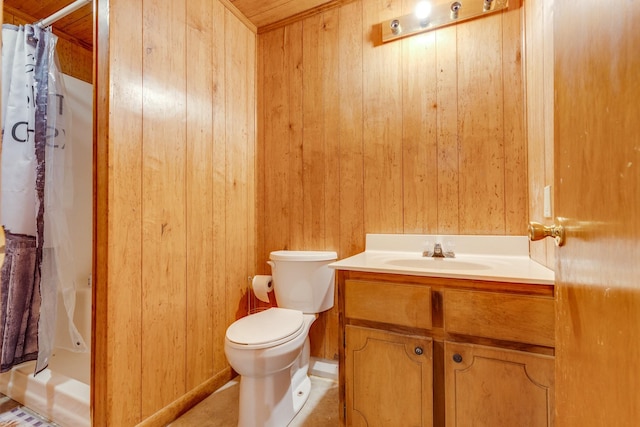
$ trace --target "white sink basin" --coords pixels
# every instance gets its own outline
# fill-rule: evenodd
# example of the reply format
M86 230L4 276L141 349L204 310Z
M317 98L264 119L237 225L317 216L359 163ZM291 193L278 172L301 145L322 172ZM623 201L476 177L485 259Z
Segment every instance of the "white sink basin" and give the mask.
M529 242L526 236L422 235L402 234L367 234L365 251L329 264L332 269L420 276L520 283L554 284L554 272L529 258ZM423 250L434 248L434 242L442 241L451 248L455 248L455 258L435 258L422 256Z
M486 270L491 269L491 266L484 264L459 260L455 258L428 258L426 257L417 259L413 258L403 259L393 259L385 261L385 263L394 266L410 268L416 268L432 270Z

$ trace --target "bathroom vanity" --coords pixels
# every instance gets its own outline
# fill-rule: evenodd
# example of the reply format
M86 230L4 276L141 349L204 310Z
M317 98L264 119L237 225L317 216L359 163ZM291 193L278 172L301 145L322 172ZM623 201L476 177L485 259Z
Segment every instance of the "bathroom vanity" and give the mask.
M461 252L470 249L452 259L426 259L420 250L409 250L429 236L411 236L412 244L395 247L388 242L380 246L394 250L381 250L375 245L385 242L389 235L367 235L367 252L331 264L337 269L341 335L340 378L341 424L351 426L466 426L470 425L505 426L523 425L542 426L553 425L554 401L554 296L553 273L519 253L527 249L526 240L497 241L508 245L501 250L492 243L468 241L452 236Z

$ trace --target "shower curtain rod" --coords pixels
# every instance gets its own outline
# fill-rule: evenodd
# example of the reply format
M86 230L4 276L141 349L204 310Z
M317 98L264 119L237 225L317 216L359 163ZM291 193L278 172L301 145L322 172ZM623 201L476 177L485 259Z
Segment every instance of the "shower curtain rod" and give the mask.
M51 25L58 20L74 12L90 2L91 4L93 0L77 0L70 4L46 18L39 21L34 25L36 25L42 28L45 28Z

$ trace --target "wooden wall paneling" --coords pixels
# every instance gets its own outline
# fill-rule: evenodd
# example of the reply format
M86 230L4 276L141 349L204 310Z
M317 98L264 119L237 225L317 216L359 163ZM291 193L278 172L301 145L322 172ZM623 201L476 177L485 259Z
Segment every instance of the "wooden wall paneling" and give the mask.
M139 52L143 51L142 28L143 12L141 3L126 5L124 0L101 0L98 4L98 62L104 64L98 69L97 98L99 102L96 141L96 166L97 170L96 199L96 272L94 291L94 302L92 363L93 425L136 425L142 418L142 275L143 258L142 243L142 174L143 94L142 90L143 72L143 59ZM130 31L120 31L110 24L115 21ZM108 110L107 105L118 105L119 108Z
M92 51L80 46L59 36L57 44L57 51L62 72L71 76L89 83L93 82L93 55Z
M256 185L256 196L255 200L256 216L256 261L254 274L265 274L267 270L264 257L265 252L265 237L266 221L265 214L266 210L265 199L266 188L265 177L265 171L266 167L265 160L266 145L265 130L265 98L264 94L266 90L264 79L264 65L265 57L263 54L266 50L264 37L256 35L256 60L257 64L256 75L256 146L255 167L256 175L255 179Z
M402 84L402 150L404 233L437 233L438 201L437 119L436 32L429 32L401 40L402 50L403 73ZM412 13L414 4L405 4L404 14Z
M265 150L264 157L264 177L265 193L264 202L265 228L264 232L265 240L261 263L267 261L269 252L274 248L281 249L288 248L290 232L289 185L290 178L289 141L289 130L291 125L289 119L289 105L288 82L289 74L287 66L285 48L287 39L290 35L291 27L286 27L275 30L262 36L264 43L264 49L261 53L262 57L264 85L263 102Z
M554 196L555 191L554 180L554 166L555 162L554 157L555 146L554 129L554 104L555 100L554 85L554 39L550 36L553 32L554 12L554 0L548 0L543 2L543 32L544 36L543 41L543 62L544 66L543 70L544 76L543 88L544 100L544 174L545 178L544 185L552 185L551 190L552 195L551 206L551 217L555 219L554 210ZM553 239L544 239L546 247L546 259L544 264L551 268L555 268L556 262L556 248ZM553 221L552 218L546 221Z
M459 157L460 137L458 131L458 99L457 58L458 54L457 39L458 26L450 26L436 31L436 66L437 74L436 78L437 88L437 159L436 180L438 188L437 199L437 234L459 234L459 184L460 180L459 171Z
M518 37L521 33L520 22L516 1L511 10L506 10L501 13L502 39L502 88L503 94L502 107L503 111L502 124L503 132L502 136L504 157L504 233L518 235L526 233L525 217L527 212L526 149L523 126L524 115L523 102L521 50L521 41Z
M324 219L324 241L321 249L339 251L340 214L340 201L339 197L340 183L339 169L340 165L340 146L339 109L334 107L341 103L340 88L340 56L339 9L333 9L323 13L323 49L324 53L323 64L323 94L324 104L323 118L325 158L324 167L325 196ZM334 307L321 315L325 318L326 326L324 330L324 347L323 358L337 360L340 345L339 338L337 298L337 286L334 292Z
M225 11L225 35L226 57L225 63L226 107L226 208L226 233L233 238L227 239L226 249L227 317L228 324L247 314L247 286L249 251L247 246L250 228L247 220L249 208L247 196L248 188L247 176L249 163L247 147L254 136L249 137L249 128L247 114L254 93L248 80L252 74L252 63L247 62L247 55L249 48L249 36L246 31L242 31L242 25L229 11Z
M71 76L89 83L93 82L93 51L79 44L77 40L59 31L54 26L54 34L58 35L57 51L62 72ZM34 23L38 19L28 17L24 15L19 16L5 10L3 10L3 23L7 23L15 25L21 25Z
M546 160L545 149L545 100L544 81L546 77L544 67L544 41L545 37L544 26L544 2L538 0L524 1L524 31L526 43L525 48L525 78L528 163L528 194L529 210L528 220L544 222L543 213L543 190L546 181L545 164ZM531 258L541 263L546 263L546 241L530 242L530 254Z
M551 223L551 219L543 218L543 190L545 185L553 184L553 153L554 149L553 124L553 102L554 98L553 67L554 54L552 34L553 26L553 2L532 1L524 3L524 11L526 50L525 68L527 101L526 116L527 120L529 189L529 220ZM530 247L531 258L551 268L555 266L555 246L549 239L538 242L531 242ZM552 201L552 217L553 215L553 199Z
M247 189L246 193L247 213L246 221L248 230L246 243L247 251L247 262L245 276L256 274L256 268L258 256L257 239L257 217L262 215L262 211L257 211L256 206L257 202L256 173L255 163L257 148L256 126L257 94L256 88L257 82L257 36L254 31L249 31L241 26L237 30L245 32L246 40L245 54L246 60L245 83L247 87L247 101L245 107L245 114L247 141L246 142L246 163L247 171L246 175Z
M212 377L216 371L214 367L215 327L215 311L214 289L223 284L213 281L215 267L213 258L214 246L213 214L214 210L213 166L213 112L214 106L212 101L215 79L214 73L201 70L213 70L213 33L209 31L213 22L213 2L190 2L187 9L186 42L186 55L191 66L186 67L186 196L185 200L186 224L186 249L187 267L186 282L187 290L186 347L188 355L198 355L189 359L189 367L186 371L186 388L190 390Z
M298 21L285 29L286 36L285 45L286 71L288 75L288 101L289 135L288 143L289 147L289 180L287 184L290 197L288 201L289 223L289 232L287 248L294 250L304 248L305 236L305 205L306 201L304 192L306 179L304 159L305 143L305 99L304 86L305 82L304 45L304 31L305 25L304 21ZM270 250L284 249L282 247L272 247Z
M364 126L363 130L364 144L364 216L366 233L403 233L402 190L402 123L401 119L402 109L402 55L401 43L389 43L379 46L380 34L379 22L401 15L401 0L370 0L363 9L363 82Z
M303 101L302 108L303 130L301 143L302 147L301 163L302 167L302 235L301 248L316 249L324 249L326 176L325 175L327 157L325 149L325 140L324 127L325 123L324 110L326 103L324 96L325 75L323 74L325 58L324 51L324 15L318 14L304 20L302 28L302 91L301 96ZM310 332L312 342L311 354L318 357L324 357L326 323L326 313L322 313L315 321Z
M460 169L460 234L505 234L504 210L505 191L504 184L504 147L503 120L504 116L503 101L502 54L502 22L501 13L466 22L458 27L458 94L459 128L461 145L459 161Z
M337 163L340 187L339 192L340 218L338 255L343 258L363 251L365 244L364 215L363 122L363 45L362 41L363 27L363 1L356 1L339 9L339 81L340 101L335 108L339 111L339 157L331 163Z
M502 35L503 55L502 59L504 86L504 140L505 162L505 233L509 235L526 235L528 206L527 159L526 140L524 126L524 101L522 47L522 10L515 1L512 8L502 14L503 37Z
M178 2L167 8L153 1L133 7L117 0L102 1L98 5L99 47L97 129L96 170L96 278L94 310L93 424L100 425L162 425L226 380L230 371L222 348L227 324L246 313L245 298L247 267L255 265L255 173L253 169L255 150L255 97L256 57L255 34L219 2Z
M185 375L186 351L185 329L186 325L186 248L185 217L186 95L185 17L186 5L184 0L174 2L168 7L160 1L144 2L143 39L143 152L142 173L143 185L142 202L143 218L142 241L143 246L142 339L142 415L144 419L186 392Z
M96 40L94 52L95 61L104 65L95 69L93 118L94 122L93 137L94 141L93 160L94 167L93 188L93 230L92 275L93 279L91 325L91 354L90 393L91 425L105 424L108 420L108 384L107 378L110 354L108 352L109 332L105 326L108 325L108 311L109 303L107 298L108 268L109 261L107 249L108 245L108 214L109 194L107 186L109 175L109 155L108 146L109 110L100 106L107 105L111 93L108 87L109 69L108 45L109 41L108 6L106 2L98 0L95 9ZM130 416L134 411L130 409L126 413ZM103 242L101 249L96 242ZM133 372L137 372L134 365ZM136 383L132 380L129 384Z
M225 8L218 2L212 2L213 10L211 25L211 30L213 39L212 60L212 68L210 72L214 79L211 103L213 107L213 140L209 143L213 144L213 161L211 165L213 175L211 184L213 188L213 209L211 213L211 218L213 222L213 247L210 255L213 260L214 268L210 286L212 286L214 302L213 324L214 330L214 340L211 344L214 350L214 371L218 372L228 365L224 351L223 345L229 318L227 311L227 280L225 267L227 263L226 242L228 237L226 227L226 123L226 56L225 35L226 31L225 22Z
M326 157L324 131L324 88L323 67L324 59L323 28L324 22L323 15L316 15L303 21L303 124L303 134L304 140L302 145L303 197L303 247L323 249L324 243L325 225L324 221L325 209L325 167Z

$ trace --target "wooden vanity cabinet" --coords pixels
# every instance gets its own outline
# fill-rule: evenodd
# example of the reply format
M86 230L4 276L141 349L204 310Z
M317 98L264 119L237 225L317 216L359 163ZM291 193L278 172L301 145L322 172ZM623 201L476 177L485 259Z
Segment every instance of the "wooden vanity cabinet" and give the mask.
M344 325L344 382L346 423L350 426L412 426L431 427L433 418L432 411L433 393L433 363L432 340L423 333L412 333L412 328L425 330L431 327L431 288L418 285L387 283L375 281L355 281L347 280L343 287L344 293L344 312L355 324ZM402 333L393 328L405 328ZM380 329L380 323L388 326Z
M450 342L446 341L445 346L445 375L446 427L483 426L487 427L514 426L544 427L553 425L553 410L554 357L550 356L489 346Z
M345 378L346 392L346 417L348 426L419 426L428 427L432 426L433 383L432 344L431 338L394 333L376 329L347 325L346 330Z
M443 292L444 329L449 337L444 344L444 364L446 415L446 427L484 426L488 427L515 426L547 427L553 425L554 357L543 352L549 353L554 344L554 300L548 296L528 295L482 290L465 290L445 288ZM489 345L472 344L473 340L485 342ZM516 350L512 348L523 348L530 351ZM509 342L511 348L504 348Z
M553 425L554 343L554 308L553 285L516 284L345 271L338 273L341 332L340 373L341 426L417 426L458 427L475 426L500 427Z

